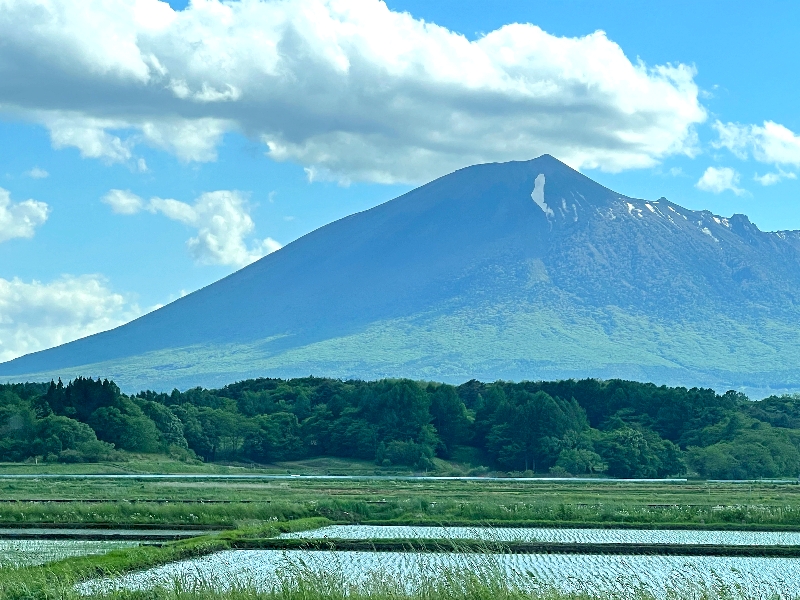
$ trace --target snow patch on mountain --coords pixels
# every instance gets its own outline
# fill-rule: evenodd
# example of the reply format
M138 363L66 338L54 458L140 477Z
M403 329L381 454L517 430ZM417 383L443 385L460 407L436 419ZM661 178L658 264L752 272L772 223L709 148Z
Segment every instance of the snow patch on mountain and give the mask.
M626 202L627 207L630 215L634 215L640 218L644 217L643 216L642 210L636 207L631 203L630 202Z
M554 211L546 204L544 197L545 175L540 173L536 178L534 184L534 189L531 193L532 200L538 205L548 218L554 217Z

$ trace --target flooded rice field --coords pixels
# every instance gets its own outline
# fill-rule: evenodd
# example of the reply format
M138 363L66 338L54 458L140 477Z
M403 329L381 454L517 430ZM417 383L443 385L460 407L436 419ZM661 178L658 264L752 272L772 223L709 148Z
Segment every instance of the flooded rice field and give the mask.
M134 529L83 527L79 528L61 527L0 527L0 542L4 539L55 540L59 539L92 540L165 540L191 538L219 530L195 529Z
M663 544L732 545L800 545L800 532L711 531L687 530L585 529L474 527L397 526L335 525L313 530L282 534L281 538L310 539L420 539L480 540L492 542L536 542L559 543Z
M9 568L38 565L70 557L98 554L103 554L114 549L125 548L138 545L137 542L127 541L97 541L75 540L0 540L0 568Z
M670 591L680 591L683 598L690 589L717 589L721 586L737 590L747 597L792 597L800 594L800 559L762 558L531 554L502 555L433 553L251 550L230 550L197 559L181 561L112 579L96 580L81 585L79 590L85 593L108 591L115 589L145 590L160 586L191 588L207 585L222 591L247 585L265 591L286 582L305 580L323 581L343 589L379 589L394 586L406 591L438 585L446 581L467 581L463 574L526 590L557 588L566 592L622 593L638 590L652 593L657 597L666 597Z

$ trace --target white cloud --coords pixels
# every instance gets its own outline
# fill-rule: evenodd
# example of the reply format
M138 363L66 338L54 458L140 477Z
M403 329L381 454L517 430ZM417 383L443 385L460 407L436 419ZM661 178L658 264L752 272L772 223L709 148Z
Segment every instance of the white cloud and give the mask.
M200 162L207 162L217 160L216 148L226 130L235 128L232 124L220 119L207 118L193 119L174 119L157 122L144 122L141 127L144 138L149 144L168 151L174 154L181 160L185 162L195 161Z
M773 185L784 179L796 179L796 174L791 172L786 172L778 168L778 172L767 173L761 177L755 173L754 180L765 186Z
M0 361L6 361L25 354L58 345L117 326L139 316L141 312L135 304L131 304L122 295L111 292L102 278L95 275L86 275L80 277L66 276L49 283L34 281L28 283L16 278L9 280L0 278Z
M600 31L578 38L555 37L533 25L510 24L472 41L455 32L392 10L378 0L275 0L230 2L195 0L179 12L156 0L0 0L0 107L49 126L54 147L74 146L85 156L113 162L131 162L137 144L146 144L174 154L184 161L213 161L224 132L238 131L264 142L273 159L297 161L315 174L332 173L338 181L420 182L471 163L530 158L548 151L576 167L616 170L651 166L668 155L696 153L694 125L706 119L692 68L684 65L649 66L628 60L621 48Z
M235 191L222 190L201 194L192 205L173 199L153 198L147 203L131 192L113 189L102 199L117 213L130 215L145 209L153 213L158 213L196 229L198 234L187 241L187 247L197 262L203 264L217 264L241 267L281 248L281 244L271 238L251 241L249 248L246 241L255 228L248 206L242 194Z
M46 203L30 199L17 203L12 203L9 191L0 187L0 243L15 238L32 238L36 228L41 225L47 220L50 209Z
M731 123L724 124L718 120L711 126L717 131L719 139L711 144L716 148L726 148L734 154L739 159L746 160L748 155L747 150L751 142L751 138L749 134L749 127Z
M45 170L38 167L35 167L24 173L26 176L35 179L43 179L48 177L49 173Z
M800 168L800 137L789 129L782 125L771 121L764 121L763 126L753 125L743 125L736 123L723 123L717 120L713 125L720 138L712 144L717 148L726 148L739 158L746 159L750 153L759 162L777 165L788 165Z
M309 183L320 182L337 182L340 186L347 187L351 184L351 179L345 175L338 173L338 174L325 167L312 166L303 168ZM276 147L269 142L267 142L272 154L276 156Z
M97 119L74 115L58 114L54 115L46 115L43 119L50 131L52 144L55 149L62 149L68 147L76 147L83 158L99 158L109 163L125 162L132 157L131 149L133 144L131 140L123 141L120 137L109 133L107 129L122 129L127 127L127 123L120 121L113 121L106 119Z
M101 200L110 206L115 213L129 215L139 212L144 206L143 200L138 196L127 190L111 189Z
M255 227L244 199L241 194L235 191L222 190L203 194L191 205L172 199L152 198L148 210L161 213L169 218L186 224L197 229L197 235L188 240L187 247L196 261L202 264L218 264L242 267L264 256L281 248L280 244L271 238L256 241L248 250L245 238L251 234Z
M738 195L744 195L746 191L738 187L740 176L738 172L731 168L726 167L720 168L712 167L708 167L695 186L702 190L714 193L720 193L724 191L729 190Z

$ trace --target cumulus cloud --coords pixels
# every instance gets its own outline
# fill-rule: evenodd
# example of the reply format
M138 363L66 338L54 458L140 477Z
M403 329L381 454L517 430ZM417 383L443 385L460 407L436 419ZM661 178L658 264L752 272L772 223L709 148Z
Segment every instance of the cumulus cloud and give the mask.
M736 123L723 123L717 120L713 125L718 135L718 140L712 143L717 148L726 148L739 158L744 159L751 155L759 162L777 165L800 167L800 137L789 129L782 125L771 121L764 121L763 126L755 125L743 125Z
M0 361L7 361L22 355L58 345L89 335L115 327L139 316L141 312L137 306L128 302L124 296L111 291L101 277L94 275L87 275L79 277L65 276L49 283L34 281L28 283L16 278L9 280L0 278Z
M37 227L41 225L47 220L50 209L46 203L30 199L19 203L11 203L10 191L0 188L0 243L15 238L32 238Z
M33 179L43 179L48 177L49 173L45 170L38 167L35 167L25 172L25 175Z
M262 141L272 159L295 161L310 169L310 177L328 173L342 181L420 182L471 163L530 158L548 151L576 167L618 170L651 166L666 156L696 152L695 125L706 119L691 66L681 65L648 66L628 59L621 48L600 31L576 38L556 37L531 24L510 24L472 41L454 31L390 10L380 0L193 0L185 10L176 11L158 0L0 0L0 107L48 126L55 148L72 146L86 156L113 162L133 162L136 145L145 144L170 152L185 161L212 161L224 133L235 130Z
M101 200L110 206L115 213L128 215L137 213L143 208L144 204L143 200L138 196L127 190L111 189Z
M271 238L257 241L248 248L244 239L251 234L255 227L243 197L239 192L222 190L202 194L192 205L171 199L152 198L148 210L161 213L169 218L183 223L197 229L197 235L188 240L187 247L196 261L202 264L218 264L242 267L273 251L280 249L281 245Z
M255 228L247 203L241 192L222 190L202 194L191 204L173 199L152 198L147 204L138 196L128 191L112 189L103 198L103 202L110 205L115 213L131 215L145 209L153 213L157 213L196 229L198 234L187 241L188 250L199 264L217 264L241 267L281 248L281 244L271 238L252 241L248 248L247 239Z
M740 179L740 174L732 168L725 167L721 168L712 167L708 167L695 186L702 190L718 194L727 190L731 191L737 195L743 195L747 192L738 186Z

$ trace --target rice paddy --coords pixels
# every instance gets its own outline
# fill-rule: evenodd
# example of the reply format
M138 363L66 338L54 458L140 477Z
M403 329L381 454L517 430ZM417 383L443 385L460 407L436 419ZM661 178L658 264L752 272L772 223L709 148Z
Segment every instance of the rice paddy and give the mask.
M477 540L493 542L540 542L586 544L679 544L770 546L775 545L800 546L800 532L767 532L676 530L663 530L558 528L470 527L390 526L352 525L334 525L313 530L282 534L281 539L353 539L368 540L372 539L439 540Z
M39 565L72 557L100 554L104 554L112 550L137 546L139 542L129 541L97 541L75 540L38 540L0 540L0 569L15 568L22 566L28 566Z
M81 584L78 589L83 594L107 593L113 590L142 591L160 587L189 589L207 586L221 592L245 588L268 592L286 580L297 578L312 582L323 582L340 590L361 590L394 588L396 592L413 595L426 588L433 589L443 581L476 578L532 594L539 590L552 589L569 594L590 592L592 597L618 597L635 590L661 598L679 590L679 597L690 597L689 591L719 588L740 591L745 598L794 597L800 595L800 559L586 555L509 555L300 551L222 551L204 558L181 561L113 579L101 579Z

